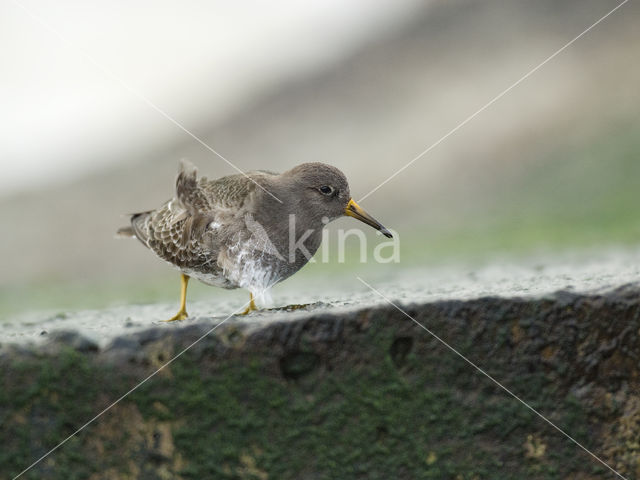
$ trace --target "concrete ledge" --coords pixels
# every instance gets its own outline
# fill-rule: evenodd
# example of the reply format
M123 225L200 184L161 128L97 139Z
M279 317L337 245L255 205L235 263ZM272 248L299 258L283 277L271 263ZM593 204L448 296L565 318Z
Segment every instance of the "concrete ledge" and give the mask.
M154 479L159 478L297 479L536 478L615 478L611 472L390 305L377 305L366 308L321 309L226 322L20 478ZM406 305L407 312L629 479L640 478L640 289L634 284L598 294L559 293L541 298L485 298L463 301L441 301ZM49 340L39 345L4 345L0 359L0 419L0 475L6 479L14 476L214 326L221 320L203 318L173 326L155 326L118 336L103 345L72 331L49 332Z

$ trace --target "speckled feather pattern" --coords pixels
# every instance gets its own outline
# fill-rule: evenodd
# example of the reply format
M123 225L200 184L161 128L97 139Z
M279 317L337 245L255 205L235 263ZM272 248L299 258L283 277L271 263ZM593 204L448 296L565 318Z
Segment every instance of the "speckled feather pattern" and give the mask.
M296 236L310 228L314 231L305 241L305 247L311 255L317 250L321 239L322 217L336 218L342 214L349 195L346 179L339 170L325 164L304 164L280 175L265 171L256 171L209 180L204 177L198 178L196 168L184 160L176 181L176 196L155 210L133 215L130 226L120 230L121 234L133 235L157 255L186 274L211 285L227 288L243 287L258 296L268 288L299 270L308 261L308 257L296 252L294 259L289 258L286 253L289 246L289 220L292 213L297 219ZM335 198L332 208L325 211L326 199L319 199L316 189L307 187L305 182L323 184L327 179L340 187L341 196ZM263 191L263 185L286 200L279 203ZM305 204L304 195L309 195L317 204Z
M188 274L210 284L230 288L241 286L227 279L224 266L217 260L229 256L224 247L233 231L233 226L241 221L243 214L247 211L252 198L251 193L258 187L248 178L243 175L234 175L211 181L204 177L196 179L196 169L184 163L176 181L176 197L167 202L157 210L134 215L132 219L132 226L137 238L161 258ZM255 172L258 177L265 174L262 172ZM242 240L236 233L237 241ZM218 228L223 224L228 228Z

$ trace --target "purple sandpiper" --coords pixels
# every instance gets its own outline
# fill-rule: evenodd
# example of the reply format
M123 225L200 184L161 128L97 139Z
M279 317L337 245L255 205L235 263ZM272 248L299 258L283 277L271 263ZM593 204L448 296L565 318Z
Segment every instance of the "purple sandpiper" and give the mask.
M300 270L317 250L321 242L323 227L329 222L345 215L353 217L373 227L389 238L393 236L386 228L362 209L351 197L347 180L343 173L335 167L321 163L307 163L299 165L281 174L264 171L253 171L212 180L202 177L198 178L196 168L184 159L177 177L175 197L155 210L132 214L130 226L123 227L117 232L120 236L136 238L157 255L181 271L181 298L179 312L168 321L187 319L186 304L186 291L189 278L194 277L206 284L226 288L246 288L250 293L250 302L243 314L255 310L254 297Z

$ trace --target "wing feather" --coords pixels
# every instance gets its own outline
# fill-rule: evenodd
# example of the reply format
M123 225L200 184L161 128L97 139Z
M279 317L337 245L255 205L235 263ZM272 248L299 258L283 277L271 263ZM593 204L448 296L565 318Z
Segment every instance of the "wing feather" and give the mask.
M134 236L160 257L182 268L201 268L208 264L210 269L216 264L219 248L216 240L206 228L221 215L225 216L229 214L233 217L238 212L246 210L254 195L257 186L255 182L275 174L263 171L257 171L223 177L215 180L209 180L205 177L198 177L197 168L187 160L181 160L175 186L176 190L175 197L156 210L134 214L131 218L131 226L120 229L121 235ZM209 233L208 241L203 241L206 233Z

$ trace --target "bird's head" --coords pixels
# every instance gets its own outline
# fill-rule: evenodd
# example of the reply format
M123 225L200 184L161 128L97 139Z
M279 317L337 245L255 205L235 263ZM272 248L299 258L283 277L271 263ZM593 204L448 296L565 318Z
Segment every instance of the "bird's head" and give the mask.
M296 193L295 197L303 205L304 211L312 212L313 216L319 218L326 217L331 221L343 216L351 216L371 226L390 238L392 234L381 224L359 206L351 197L348 182L344 174L338 169L330 165L319 163L304 163L282 174L285 178L289 179L292 190Z

